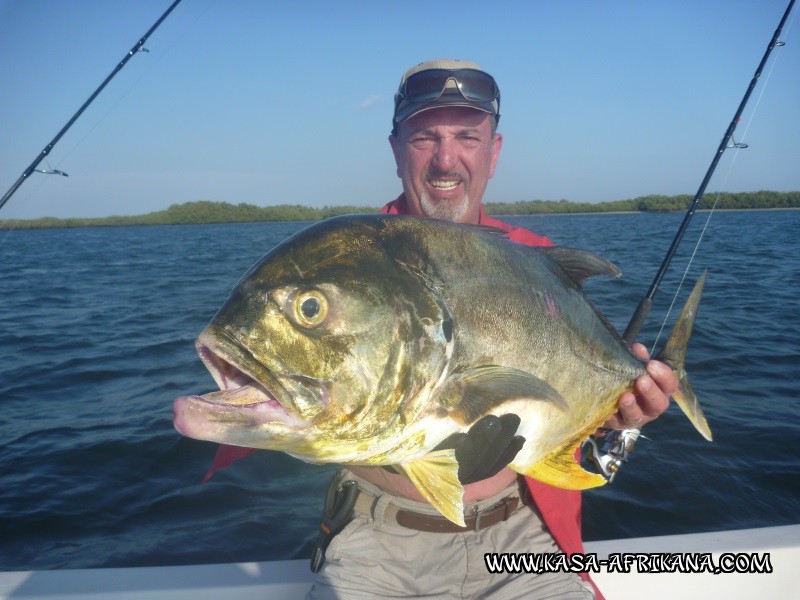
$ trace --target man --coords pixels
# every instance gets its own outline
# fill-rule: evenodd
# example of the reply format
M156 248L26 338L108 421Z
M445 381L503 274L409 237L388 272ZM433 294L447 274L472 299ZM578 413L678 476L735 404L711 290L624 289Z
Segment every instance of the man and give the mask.
M529 479L525 481L506 466L520 448L520 438L514 438L517 421L493 418L478 422L469 433L451 441L460 464L459 476L463 483L468 528L461 530L438 515L406 477L383 468L351 466L343 478L355 481L359 489L354 519L330 541L325 562L308 598L362 598L420 596L428 598L594 598L587 576L568 573L490 573L484 561L485 553L583 552L580 530L580 492L557 489ZM457 222L489 225L504 229L513 241L530 245L553 245L548 239L486 216L482 204L483 193L496 168L503 137L496 132L501 94L493 78L473 63L438 59L417 65L404 73L395 101L393 131L389 138L404 193L384 207L383 212L418 215ZM668 366L652 360L647 364L648 375L637 379L634 392L620 397L619 411L605 425L610 428L639 427L657 417L668 407L668 398L678 383ZM484 474L478 479L463 476L466 469ZM635 352L647 359L646 349L636 344ZM481 454L482 442L487 440L492 451ZM492 463L500 455L500 465Z

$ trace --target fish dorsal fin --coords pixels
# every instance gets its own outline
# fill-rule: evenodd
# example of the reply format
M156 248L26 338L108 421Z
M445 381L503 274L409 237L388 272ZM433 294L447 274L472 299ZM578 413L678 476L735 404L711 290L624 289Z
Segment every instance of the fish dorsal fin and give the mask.
M581 490L600 486L606 484L606 479L601 475L588 472L579 465L575 458L576 445L563 446L524 470L516 468L513 463L509 466L514 470L532 478L547 484L564 489Z
M455 457L455 450L451 448L431 452L419 459L409 463L396 465L406 474L426 500L448 519L461 527L465 526L464 515L463 494L464 490L458 478L458 464Z
M568 404L561 394L545 381L535 376L521 370L495 365L484 365L457 373L450 377L446 393L453 399L449 415L460 424L470 424L487 414L494 408L508 401L524 399L549 402L565 412L569 410Z
M557 262L572 281L581 286L585 280L593 276L602 275L618 277L622 274L621 270L612 263L599 255L583 250L556 246L556 247L539 248Z
M475 231L507 239L509 238L509 232L498 227L490 225L475 223L459 223L454 225L468 231Z

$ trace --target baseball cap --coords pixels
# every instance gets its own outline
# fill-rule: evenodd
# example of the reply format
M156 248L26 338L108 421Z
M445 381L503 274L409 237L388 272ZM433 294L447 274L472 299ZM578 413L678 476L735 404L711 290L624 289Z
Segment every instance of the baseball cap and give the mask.
M491 114L499 121L500 91L493 77L474 62L451 59L436 59L421 63L409 69L404 73L395 97L395 106L393 120L393 127L423 111L446 106L461 106L473 108Z

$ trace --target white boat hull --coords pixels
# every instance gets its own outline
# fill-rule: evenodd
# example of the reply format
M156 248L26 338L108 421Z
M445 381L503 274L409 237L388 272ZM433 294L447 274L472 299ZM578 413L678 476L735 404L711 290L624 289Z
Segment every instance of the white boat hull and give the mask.
M614 555L683 553L710 554L715 566L725 552L768 555L772 573L642 573L637 571L635 559L630 573L609 572L606 568L592 576L608 600L643 599L653 600L737 598L800 599L800 525L695 534L612 540L586 543L586 552L596 554L599 561ZM238 600L303 599L313 580L308 560L280 561L189 566L0 572L0 600L67 600L93 598L108 600L198 600L232 598Z

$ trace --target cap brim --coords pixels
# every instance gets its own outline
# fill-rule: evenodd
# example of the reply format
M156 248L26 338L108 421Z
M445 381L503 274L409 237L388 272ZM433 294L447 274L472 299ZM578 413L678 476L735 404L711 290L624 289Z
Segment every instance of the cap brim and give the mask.
M396 109L394 119L397 124L401 123L414 116L427 110L451 106L456 107L466 107L485 112L489 114L496 115L497 112L493 102L480 102L467 100L462 97L455 98L444 95L437 99L432 101L409 103L402 102Z

